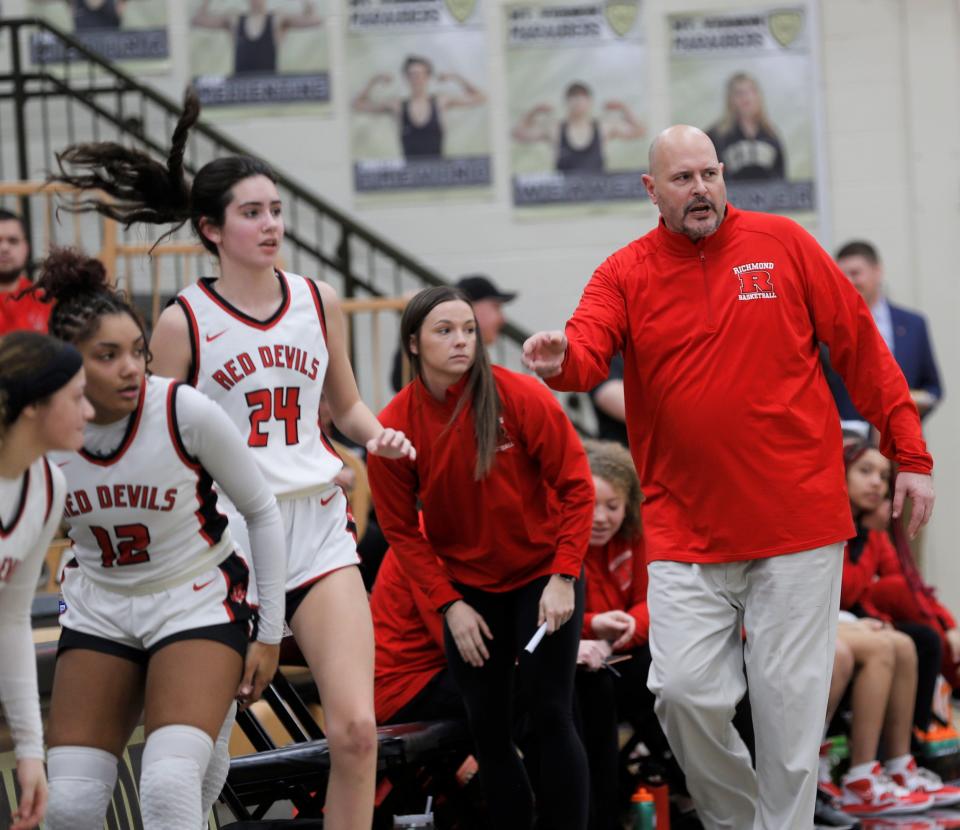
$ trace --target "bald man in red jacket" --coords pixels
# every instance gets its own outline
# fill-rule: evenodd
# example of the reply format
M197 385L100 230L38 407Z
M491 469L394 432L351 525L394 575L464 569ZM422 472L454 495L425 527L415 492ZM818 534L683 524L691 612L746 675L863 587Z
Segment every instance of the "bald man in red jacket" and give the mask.
M818 343L825 343L858 408L880 430L883 452L900 465L894 509L901 512L906 495L915 501L911 533L928 520L933 505L932 466L908 387L862 299L825 251L796 223L784 217L738 210L727 202L722 166L708 137L695 127L673 126L659 135L651 147L647 192L660 211L659 226L610 256L596 271L565 331L537 333L524 344L524 361L556 390L589 390L605 379L612 356L623 353L627 433L645 497L644 524L648 556L651 668L649 681L658 714L707 830L809 830L813 823L818 751L832 665L841 576L842 542L854 535L844 480L839 419L820 365ZM757 772L730 721L749 681L756 736Z

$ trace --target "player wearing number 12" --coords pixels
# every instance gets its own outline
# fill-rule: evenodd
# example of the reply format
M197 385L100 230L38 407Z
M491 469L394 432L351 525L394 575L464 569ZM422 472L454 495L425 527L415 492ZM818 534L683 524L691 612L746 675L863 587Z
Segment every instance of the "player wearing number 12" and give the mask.
M331 483L342 463L325 442L318 423L321 391L339 429L373 454L394 458L416 457L409 441L399 432L385 429L360 399L347 354L343 320L336 294L328 285L276 270L285 227L275 174L265 162L248 157L222 157L202 166L189 186L183 176L182 161L188 133L200 112L195 94L188 92L166 165L118 144L77 145L61 155L64 182L104 191L120 201L87 200L83 205L129 223L191 224L204 247L219 260L218 276L187 288L159 318L152 339L154 373L191 382L223 406L243 435L278 500L285 528L288 564L286 616L320 690L332 764L323 819L328 830L371 827L376 773L376 739L373 697L373 634L368 602L358 568L352 525L343 493ZM242 532L242 523L231 516L231 532Z
M67 480L64 513L75 555L60 578L64 603L48 733L50 790L47 830L101 830L117 776L117 762L143 710L146 736L139 790L145 830L199 828L209 805L202 794L208 770L217 782L206 789L219 791L219 772L209 769L221 725L236 696L246 701L254 699L276 671L282 627L283 533L276 501L243 440L223 411L199 391L167 379L145 377L148 356L143 328L135 310L107 282L102 264L77 252L60 249L43 261L38 284L55 303L50 323L52 333L73 344L83 357L93 415L80 450L50 455ZM248 643L252 610L247 602L248 569L217 506L214 482L231 497L248 521L261 603L257 642Z

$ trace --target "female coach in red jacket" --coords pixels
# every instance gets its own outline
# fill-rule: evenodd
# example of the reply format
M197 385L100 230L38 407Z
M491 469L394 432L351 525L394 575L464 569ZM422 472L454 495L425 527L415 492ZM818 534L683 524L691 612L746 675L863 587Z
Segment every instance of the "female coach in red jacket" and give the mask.
M526 773L511 738L513 685L517 659L528 689L540 763L535 787L540 824L553 830L581 830L586 826L588 777L585 755L572 721L572 695L584 596L579 579L593 521L593 487L585 454L574 429L551 394L537 381L489 364L467 296L452 287L436 287L420 292L409 302L401 322L401 339L416 376L382 412L383 423L403 429L418 446L417 461L369 460L369 474L380 525L405 571L444 617L446 656L464 699L490 809L491 826L501 830L533 827L534 805ZM522 650L543 622L548 633L531 655ZM418 526L418 502L422 510L424 531Z

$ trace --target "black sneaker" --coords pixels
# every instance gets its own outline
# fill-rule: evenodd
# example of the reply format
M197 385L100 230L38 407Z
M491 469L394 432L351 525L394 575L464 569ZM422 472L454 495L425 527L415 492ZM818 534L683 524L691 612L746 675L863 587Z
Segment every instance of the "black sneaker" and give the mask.
M814 816L816 827L848 828L850 830L861 830L862 826L857 819L837 809L832 805L830 797L818 790Z

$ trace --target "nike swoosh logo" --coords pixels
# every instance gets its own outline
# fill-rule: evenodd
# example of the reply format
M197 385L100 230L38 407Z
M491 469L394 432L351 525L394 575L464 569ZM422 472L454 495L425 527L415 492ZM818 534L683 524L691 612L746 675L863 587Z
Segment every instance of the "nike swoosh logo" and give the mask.
M213 578L201 584L202 585L193 584L193 591L199 591L203 589L213 582L215 578Z
M325 499L321 498L320 502L322 507L328 504L336 497L337 493L335 491L329 498Z
M206 335L206 342L212 342L221 336L226 333L226 329L214 335Z

